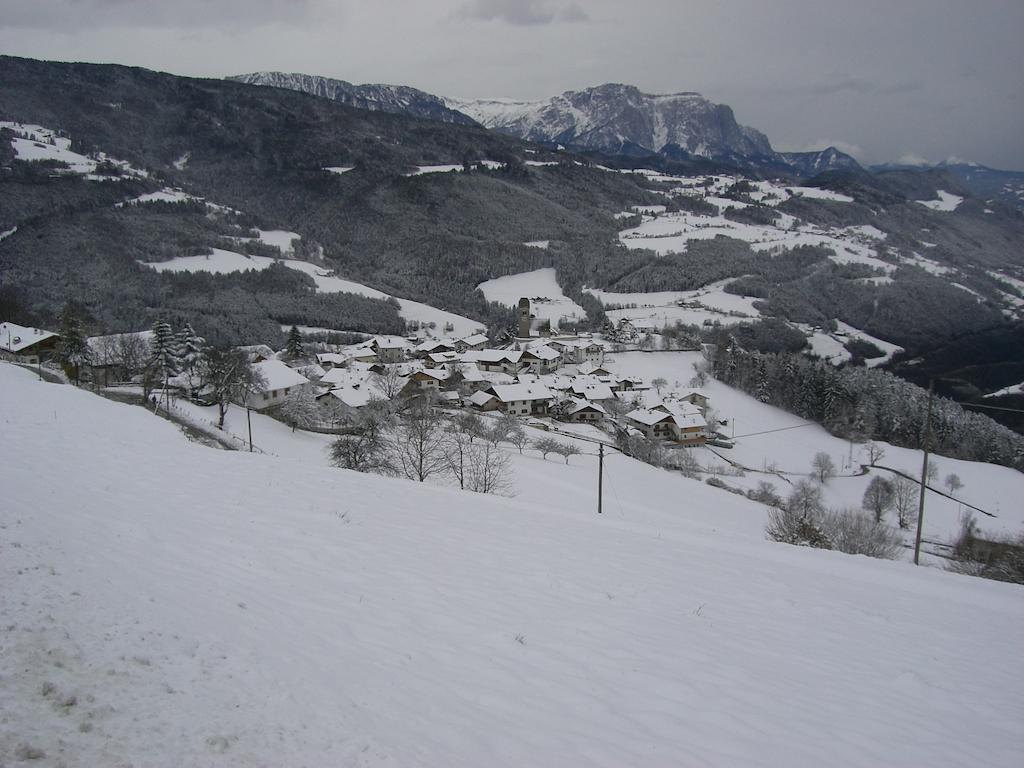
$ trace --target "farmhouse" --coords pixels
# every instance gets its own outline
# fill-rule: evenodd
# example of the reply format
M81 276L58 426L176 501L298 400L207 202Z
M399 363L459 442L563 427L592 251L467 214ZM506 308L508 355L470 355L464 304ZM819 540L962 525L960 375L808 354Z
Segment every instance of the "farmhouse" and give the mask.
M534 384L513 384L511 385L494 385L488 391L496 397L504 411L513 415L546 415L548 411L548 405L553 399L552 393L545 386Z
M281 404L284 398L294 390L309 388L309 381L299 373L278 360L270 359L253 364L253 368L265 378L266 386L264 390L250 397L248 406L256 410L264 410Z
M385 364L389 364L403 362L406 357L406 347L403 341L381 337L377 337L373 341L370 346L380 362Z
M562 420L572 423L599 423L606 417L606 412L599 404L591 402L585 399L572 398L560 404L562 414Z
M58 334L38 328L22 326L13 323L5 322L0 324L0 358L30 364L36 364L53 356L60 338Z

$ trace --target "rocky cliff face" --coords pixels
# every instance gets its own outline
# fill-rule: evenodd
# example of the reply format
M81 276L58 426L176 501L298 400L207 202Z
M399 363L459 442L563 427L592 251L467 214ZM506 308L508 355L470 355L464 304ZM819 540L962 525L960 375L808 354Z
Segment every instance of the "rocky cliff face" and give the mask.
M290 89L330 99L353 107L376 111L405 114L443 122L472 125L474 120L465 115L450 108L440 98L411 87L379 84L355 85L346 81L312 75L276 72L258 72L233 76L226 79L250 84Z
M640 152L684 152L692 156L715 159L740 157L777 160L766 136L754 129L738 125L730 107L714 103L695 93L659 95L645 94L632 85L607 84L578 91L569 91L545 101L519 102L496 100L445 100L448 106L472 117L483 125L523 138L606 152L612 154Z

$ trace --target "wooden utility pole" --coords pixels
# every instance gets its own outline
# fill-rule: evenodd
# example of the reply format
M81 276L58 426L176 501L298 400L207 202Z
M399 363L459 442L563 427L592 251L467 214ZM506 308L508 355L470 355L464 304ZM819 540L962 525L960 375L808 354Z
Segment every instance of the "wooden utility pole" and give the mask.
M922 536L923 523L929 455L929 441L931 429L931 419L934 384L934 378L929 383L928 398L924 431L922 438L923 444L923 460L920 484L919 505L913 563L918 566Z
M253 452L252 436L251 431L251 410L247 403L246 406L247 420L248 432L249 452Z
M598 514L602 514L603 474L604 444L599 442L599 471L598 494Z

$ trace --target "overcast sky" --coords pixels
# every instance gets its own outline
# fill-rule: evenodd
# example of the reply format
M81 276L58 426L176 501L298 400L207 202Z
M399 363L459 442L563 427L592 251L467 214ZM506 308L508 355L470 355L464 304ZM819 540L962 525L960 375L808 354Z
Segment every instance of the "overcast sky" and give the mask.
M487 0L0 0L0 52L36 58L124 63L193 76L222 76L260 69L328 75L358 83L379 82L411 85L439 95L536 99L605 82L633 83L648 92L696 91L734 108L738 121L764 131L778 150L799 150L834 145L869 163L915 158L933 161L954 157L1024 171L1024 0Z

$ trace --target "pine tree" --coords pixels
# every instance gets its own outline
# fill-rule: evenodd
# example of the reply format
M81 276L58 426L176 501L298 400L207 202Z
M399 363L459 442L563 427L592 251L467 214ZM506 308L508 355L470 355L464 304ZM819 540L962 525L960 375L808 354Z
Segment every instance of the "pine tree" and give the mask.
M191 325L186 322L175 336L176 350L180 371L187 379L190 389L194 389L200 380L205 343L205 339L197 335Z
M286 353L290 358L295 359L304 357L305 353L300 332L297 327L293 325L288 333L286 349Z
M178 372L178 345L170 324L161 319L154 323L152 332L150 364L157 379L161 382L166 393L168 379Z
M76 385L80 383L81 368L91 360L91 350L87 342L79 319L72 309L70 305L66 305L61 314L59 332L60 340L57 346L57 358L62 364L68 376L74 378Z

